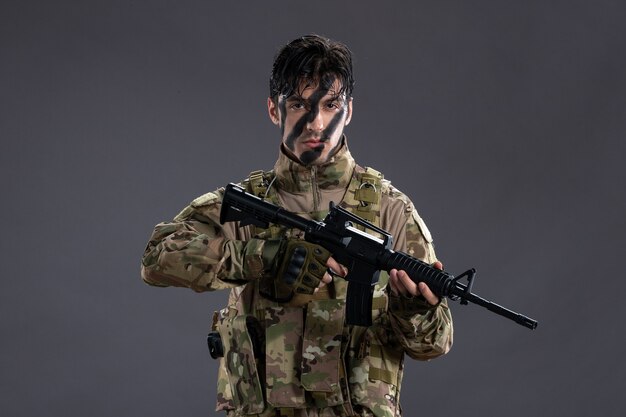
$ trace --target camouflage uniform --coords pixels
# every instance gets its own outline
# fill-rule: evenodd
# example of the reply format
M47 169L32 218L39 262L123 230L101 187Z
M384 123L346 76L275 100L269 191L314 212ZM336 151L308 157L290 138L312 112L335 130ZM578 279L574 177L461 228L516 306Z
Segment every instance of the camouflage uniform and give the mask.
M142 262L142 278L149 284L159 286L183 286L200 292L227 288L231 290L227 307L215 314L214 323L224 342L224 356L219 364L217 410L225 410L229 416L365 416L392 417L401 415L399 399L404 353L415 359L426 360L445 354L452 345L452 323L446 300L433 308L421 297L409 298L393 296L387 287L388 275L383 272L375 290L371 327L344 326L346 282L339 278L313 295L297 295L288 303L273 302L259 295L258 281L272 260L263 258L265 239L283 236L302 237L300 231L288 230L275 226L261 230L252 226L238 227L237 223L218 224L223 188L196 199L171 222L158 224L148 244ZM319 220L325 216L329 201L341 201L341 205L379 225L394 236L394 250L405 252L428 263L436 262L430 233L406 196L370 171L357 166L345 145L327 164L307 168L291 160L282 151L272 172L257 175L261 181L247 180L242 183L251 191L266 195L269 200L303 216Z

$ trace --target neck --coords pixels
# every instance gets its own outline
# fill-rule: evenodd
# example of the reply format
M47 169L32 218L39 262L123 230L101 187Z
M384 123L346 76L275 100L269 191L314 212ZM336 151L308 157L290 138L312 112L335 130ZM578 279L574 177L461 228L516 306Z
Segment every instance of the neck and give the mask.
M355 163L348 149L345 139L343 139L342 144L328 160L324 164L308 165L304 165L291 154L289 154L283 145L274 169L276 174L279 187L285 190L293 192L309 192L313 186L323 189L345 188L350 180Z

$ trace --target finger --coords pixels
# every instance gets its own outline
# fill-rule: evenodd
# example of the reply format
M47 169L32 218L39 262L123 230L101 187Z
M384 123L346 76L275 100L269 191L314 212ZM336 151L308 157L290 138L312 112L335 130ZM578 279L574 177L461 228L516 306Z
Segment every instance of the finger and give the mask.
M442 270L444 269L442 262L438 261L437 261L433 263L432 266L437 269Z
M329 268L337 275L344 277L347 275L348 271L346 267L342 265L338 262L332 257L329 257L325 265Z
M438 304L440 300L432 291L428 286L428 285L423 282L420 282L418 286L419 287L419 291L429 304L434 305Z
M410 296L414 296L419 295L418 285L413 281L411 279L408 274L404 271L399 271L398 274L399 281L404 288L405 289L404 294L409 294Z
M320 283L317 288L321 288L331 283L333 279L332 275L327 272L326 272L320 281Z
M402 276L404 271L393 270L392 275L391 273L389 277L391 284L391 290L395 296L400 295L404 297L411 297L411 294L404 282Z
M394 296L399 296L398 285L397 270L393 268L390 272L390 287L391 291Z

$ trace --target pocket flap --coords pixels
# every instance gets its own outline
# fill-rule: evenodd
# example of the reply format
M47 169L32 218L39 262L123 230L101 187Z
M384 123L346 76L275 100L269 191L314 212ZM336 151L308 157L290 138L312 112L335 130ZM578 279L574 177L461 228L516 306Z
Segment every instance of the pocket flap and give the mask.
M301 408L305 403L305 395L299 380L301 357L301 339L303 324L303 310L298 307L280 307L271 307L265 310L265 320L268 325L266 329L266 389L268 403L277 408Z
M339 379L344 316L345 312L345 300L328 299L330 300L313 300L308 305L302 352L302 384L307 391L328 392L340 392Z
M234 403L237 409L247 414L254 414L262 412L264 408L264 401L256 364L254 345L249 333L248 322L249 316L238 316L223 321L219 328L220 335L224 346L224 357L225 365L228 375L228 380L231 390Z

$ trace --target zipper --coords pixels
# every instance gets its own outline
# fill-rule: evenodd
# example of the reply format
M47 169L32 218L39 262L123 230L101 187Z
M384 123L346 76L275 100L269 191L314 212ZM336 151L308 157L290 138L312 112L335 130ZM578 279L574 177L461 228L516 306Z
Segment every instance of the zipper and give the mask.
M313 200L313 212L318 212L319 210L320 201L319 188L317 180L317 166L313 165L311 168L311 188Z

